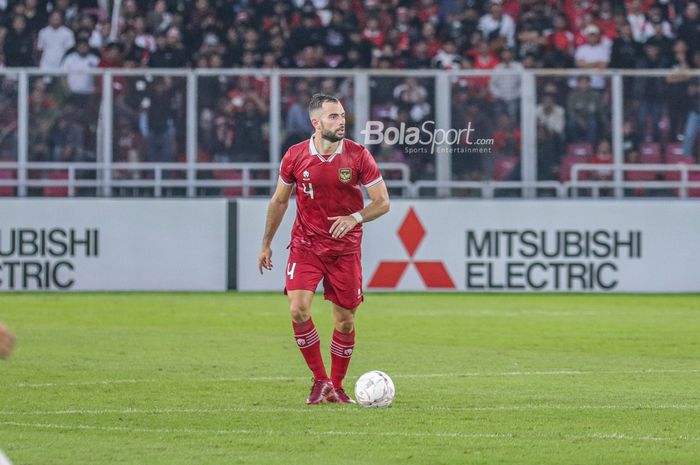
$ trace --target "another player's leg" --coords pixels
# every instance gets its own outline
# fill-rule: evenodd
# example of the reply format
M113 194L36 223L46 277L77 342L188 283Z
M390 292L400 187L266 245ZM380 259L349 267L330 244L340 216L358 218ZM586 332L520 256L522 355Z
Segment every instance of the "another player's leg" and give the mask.
M4 359L9 357L12 352L14 344L14 337L10 331L0 321L0 358Z
M355 403L344 391L343 384L354 349L355 339L354 319L356 309L347 309L333 303L334 329L331 345L331 357L332 361L331 372L331 380L333 384L335 395L328 401L343 403Z
M293 290L288 292L289 301L295 340L309 368L313 372L314 382L306 404L317 404L323 402L332 391L332 387L325 368L320 349L320 339L311 317L311 304L314 292L305 290Z

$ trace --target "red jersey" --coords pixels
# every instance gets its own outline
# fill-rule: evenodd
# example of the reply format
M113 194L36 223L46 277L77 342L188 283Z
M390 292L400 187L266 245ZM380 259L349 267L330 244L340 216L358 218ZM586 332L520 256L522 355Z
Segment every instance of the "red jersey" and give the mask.
M343 139L334 153L327 155L320 154L315 147L313 137L289 148L281 162L279 179L286 185L296 184L296 195L297 215L293 228L290 246L310 248L315 254L325 256L337 256L361 252L362 225L357 225L342 238L334 239L328 232L334 221L327 217L347 216L364 208L364 200L361 185L367 188L375 185L383 180L373 157L362 145L347 139Z

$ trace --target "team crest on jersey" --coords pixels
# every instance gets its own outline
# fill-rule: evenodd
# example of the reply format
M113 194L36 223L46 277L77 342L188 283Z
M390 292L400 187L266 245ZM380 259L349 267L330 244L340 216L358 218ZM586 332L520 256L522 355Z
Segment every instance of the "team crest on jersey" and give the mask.
M339 169L339 178L341 182L346 183L350 182L352 178L352 170L348 168L341 168L343 169Z

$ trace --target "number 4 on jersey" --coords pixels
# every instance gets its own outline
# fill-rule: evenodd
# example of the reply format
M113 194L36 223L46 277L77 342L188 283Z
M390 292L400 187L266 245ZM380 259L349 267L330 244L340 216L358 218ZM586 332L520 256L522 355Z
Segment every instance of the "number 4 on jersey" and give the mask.
M314 195L312 183L308 183L308 191L306 183L302 183L303 191L310 196L311 199L314 199Z

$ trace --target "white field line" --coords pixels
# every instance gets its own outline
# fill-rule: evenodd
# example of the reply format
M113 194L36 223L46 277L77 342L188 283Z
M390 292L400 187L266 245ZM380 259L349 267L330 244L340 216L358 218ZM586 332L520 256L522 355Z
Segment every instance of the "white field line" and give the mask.
M335 415L339 412L353 412L354 409L327 409L308 407L242 407L220 408L153 408L139 409L135 408L117 409L73 409L46 411L0 411L0 416L39 416L82 415L90 416L109 415L127 415L131 414L144 415L191 414L265 413L331 413ZM433 407L401 407L402 411L462 412L475 411L526 411L549 410L575 411L596 410L685 410L689 411L700 410L700 405L686 404L656 404L570 405L529 405L497 406Z
M266 435L276 437L293 434L296 438L300 435L313 436L329 436L404 437L427 438L492 439L502 439L511 440L515 439L566 440L606 440L629 441L700 441L698 437L684 436L669 437L655 436L633 436L618 432L608 433L599 432L586 435L545 435L541 434L529 435L523 435L512 433L503 433L477 432L473 433L463 432L438 432L434 433L385 431L381 432L359 431L307 431L303 432L268 430L228 429L156 428L95 426L82 424L72 425L37 423L7 422L0 422L0 426L40 429L79 431L89 430L96 431L140 433L175 434L239 435Z
M642 375L665 374L695 374L700 373L700 369L647 369L643 370L604 371L570 370L540 371L481 372L468 372L397 374L392 375L392 379L437 378L499 377L552 376L614 375ZM71 386L84 386L128 384L156 383L170 381L164 378L162 379L132 379L53 383L19 383L5 387L26 388L37 388ZM308 381L310 377L268 376L252 376L250 377L228 377L204 379L183 380L183 382L205 382L209 383L230 382L269 382L292 381Z

